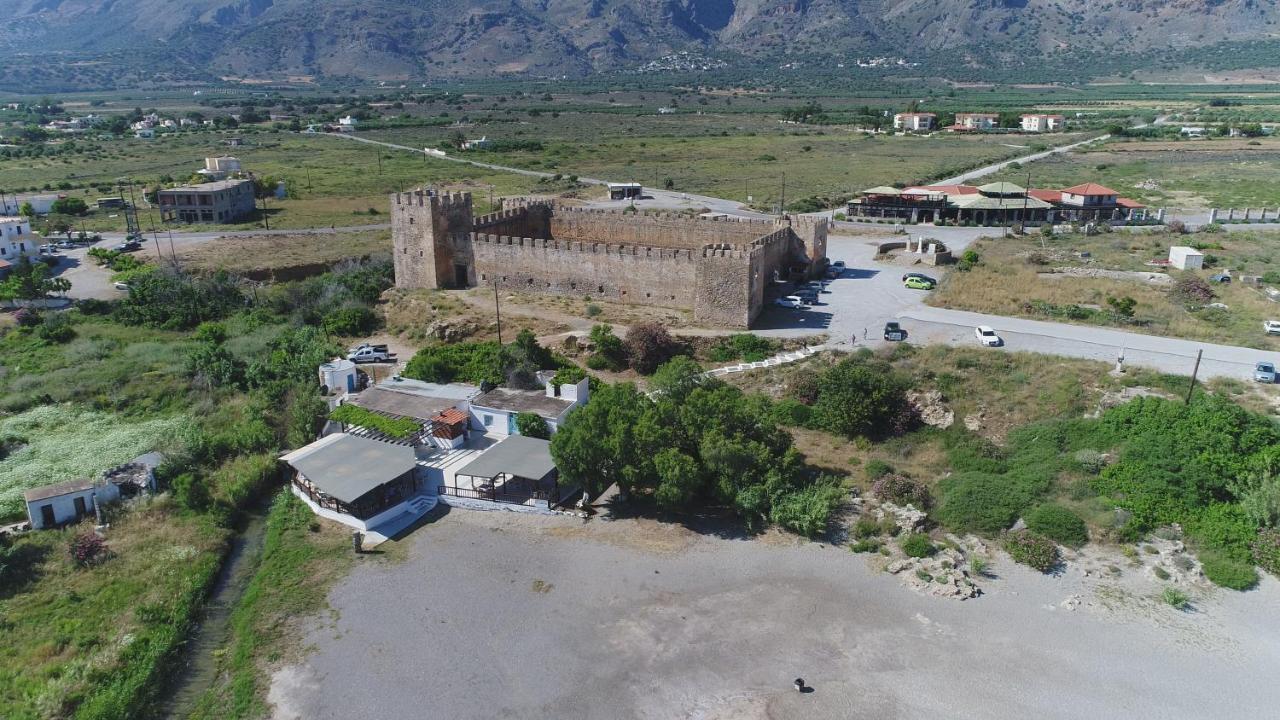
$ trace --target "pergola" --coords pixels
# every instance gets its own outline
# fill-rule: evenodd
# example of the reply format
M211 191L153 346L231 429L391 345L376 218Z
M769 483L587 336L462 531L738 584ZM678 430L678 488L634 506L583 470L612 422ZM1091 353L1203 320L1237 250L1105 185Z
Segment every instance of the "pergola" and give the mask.
M455 472L452 486L441 486L441 492L462 497L470 497L494 501L524 504L530 501L545 501L549 507L560 501L557 470L549 452L550 441L512 434L492 446L474 460Z

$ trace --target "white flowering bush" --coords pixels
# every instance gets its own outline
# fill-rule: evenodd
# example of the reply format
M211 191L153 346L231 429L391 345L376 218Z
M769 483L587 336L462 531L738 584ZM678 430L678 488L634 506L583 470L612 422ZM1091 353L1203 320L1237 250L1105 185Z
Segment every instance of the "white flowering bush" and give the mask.
M77 408L69 405L45 405L0 421L0 437L13 436L25 439L27 444L15 450L0 462L0 519L24 515L23 492L29 488L82 478L92 478L105 470L165 444L177 437L187 426L188 420L183 416L134 421L109 413Z

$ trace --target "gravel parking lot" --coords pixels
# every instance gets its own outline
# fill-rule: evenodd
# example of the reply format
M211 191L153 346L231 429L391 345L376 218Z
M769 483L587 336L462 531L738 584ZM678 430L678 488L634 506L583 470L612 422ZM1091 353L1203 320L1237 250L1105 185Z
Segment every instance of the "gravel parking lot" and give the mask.
M778 536L748 539L696 534L679 526L640 520L592 520L455 510L408 538L408 560L391 563L369 558L329 596L334 612L309 621L306 642L314 651L301 664L277 671L269 694L278 718L326 719L463 718L755 719L772 718L1143 718L1270 717L1280 701L1280 688L1270 679L1280 667L1280 634L1274 629L1280 586L1270 577L1255 592L1208 597L1187 614L1123 592L1094 593L1070 567L1062 577L1045 577L997 560L998 580L985 583L987 595L967 602L918 596L847 550ZM1082 592L1102 601L1070 609L1063 599ZM814 692L799 694L790 687L794 678L803 677Z

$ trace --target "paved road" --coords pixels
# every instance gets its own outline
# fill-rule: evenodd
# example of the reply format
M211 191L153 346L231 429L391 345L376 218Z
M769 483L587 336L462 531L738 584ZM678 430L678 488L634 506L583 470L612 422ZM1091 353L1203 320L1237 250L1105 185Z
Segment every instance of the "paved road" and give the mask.
M952 185L965 184L972 180L998 172L1016 163L1021 164L1033 162L1047 158L1057 154L1065 153L1086 145L1104 141L1109 138L1109 133L1100 136L1069 144L1052 148L1042 152L1034 153L996 163L963 173L959 175L935 181L930 184L937 185Z
M980 324L993 326L1005 340L1005 346L991 352L1026 351L1114 363L1122 353L1127 365L1139 365L1174 374L1191 375L1197 351L1204 351L1199 377L1227 377L1250 380L1254 362L1267 359L1280 365L1280 353L1087 326L1013 318L926 306L927 292L905 289L900 279L906 271L919 271L939 278L949 270L874 261L876 238L832 235L827 252L832 259L844 259L849 266L843 277L830 283L819 304L803 311L771 306L763 313L754 331L762 335L792 337L828 333L832 346L845 349L858 345L879 346L884 322L898 319L909 332L911 342L977 345L972 330ZM952 240L954 250L962 250L969 241L962 236ZM881 239L896 237L887 232Z

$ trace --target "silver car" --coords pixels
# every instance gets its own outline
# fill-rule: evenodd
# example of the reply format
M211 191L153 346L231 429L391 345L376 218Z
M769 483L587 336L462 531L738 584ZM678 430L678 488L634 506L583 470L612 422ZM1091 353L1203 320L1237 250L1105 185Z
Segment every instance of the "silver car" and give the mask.
M1276 369L1274 364L1269 362L1257 362L1254 367L1253 379L1257 382L1269 384L1274 384L1276 381Z

